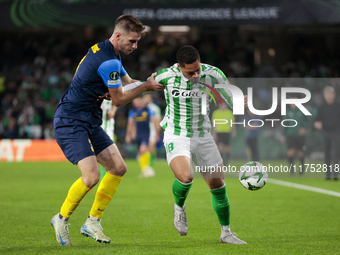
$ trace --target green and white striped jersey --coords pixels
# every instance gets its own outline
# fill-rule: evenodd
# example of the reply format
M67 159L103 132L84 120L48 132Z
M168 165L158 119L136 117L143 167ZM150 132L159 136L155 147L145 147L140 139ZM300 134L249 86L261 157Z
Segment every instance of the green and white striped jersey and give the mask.
M215 84L229 83L225 75L219 68L206 64L201 63L201 69L200 78L198 83L192 83L189 79L185 78L176 64L168 68L163 69L158 72L154 78L156 81L165 86L164 93L167 106L165 111L165 115L160 124L163 129L175 135L186 137L205 137L211 130L211 123L209 117L209 106L212 99L210 95L214 94L214 90L218 92L220 97L223 98L232 108L232 96L223 88L215 88ZM206 110L202 109L202 105L205 106Z

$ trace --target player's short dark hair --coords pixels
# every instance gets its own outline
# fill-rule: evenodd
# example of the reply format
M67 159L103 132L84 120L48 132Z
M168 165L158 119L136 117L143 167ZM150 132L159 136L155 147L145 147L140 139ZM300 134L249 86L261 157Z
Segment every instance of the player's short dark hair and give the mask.
M187 64L191 64L198 60L200 61L200 56L198 50L194 47L190 45L184 45L178 50L176 54L177 62L178 62L180 66L184 67L186 63Z
M118 26L122 27L125 31L130 32L130 31L139 33L143 34L144 32L145 27L142 22L138 19L131 15L121 15L116 19L114 28L116 28Z

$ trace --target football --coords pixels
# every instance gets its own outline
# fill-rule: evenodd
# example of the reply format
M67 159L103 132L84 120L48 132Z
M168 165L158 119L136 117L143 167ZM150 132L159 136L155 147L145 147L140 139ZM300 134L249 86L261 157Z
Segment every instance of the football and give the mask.
M250 190L258 190L265 186L266 183L268 178L268 174L265 168L261 163L254 161L253 162L249 162L242 166L240 170L239 176L239 180L242 186L247 189Z

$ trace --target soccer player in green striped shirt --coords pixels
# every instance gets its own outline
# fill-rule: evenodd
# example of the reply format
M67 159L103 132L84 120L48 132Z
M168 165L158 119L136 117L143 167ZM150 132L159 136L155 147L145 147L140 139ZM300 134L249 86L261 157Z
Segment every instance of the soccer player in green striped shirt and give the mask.
M212 97L203 96L202 91L208 92L209 95L214 89L216 84L227 83L229 82L221 70L213 66L201 63L199 53L196 48L186 45L179 49L176 55L178 62L169 68L164 69L158 72L155 77L156 81L165 86L164 93L167 106L165 112L165 116L160 124L164 130L164 144L168 163L176 178L172 186L173 193L175 201L174 210L174 224L177 231L182 235L187 235L188 229L185 202L193 182L193 171L191 162L200 167L223 167L222 159L215 142L211 134L211 124L209 118L209 103ZM201 173L207 184L210 190L211 194L212 207L217 215L222 231L220 238L221 243L244 244L246 243L232 234L230 230L230 207L225 184L223 171L211 173L211 172ZM232 107L232 97L227 93L225 89L216 88L222 98ZM207 114L203 114L201 107L206 99L205 111ZM128 85L125 89L129 89L139 85L137 83Z

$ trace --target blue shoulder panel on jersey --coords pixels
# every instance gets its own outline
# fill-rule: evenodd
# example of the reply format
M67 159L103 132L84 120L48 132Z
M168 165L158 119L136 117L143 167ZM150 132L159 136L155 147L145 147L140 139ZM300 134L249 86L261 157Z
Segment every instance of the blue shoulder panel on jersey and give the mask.
M123 69L121 62L117 59L112 59L104 62L99 66L97 72L98 74L102 79L105 85L109 88L117 88L121 86L122 86L121 80L120 78L122 71L122 67ZM124 70L125 74L126 74L125 68Z
M129 119L134 119L134 113L133 109L130 109L129 112Z
M125 76L127 73L123 66L121 68L121 73L120 74L121 76Z
M153 110L149 108L148 109L148 113L149 117L154 117L154 115L155 115Z

